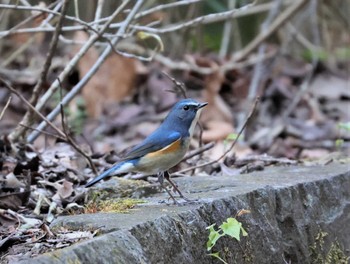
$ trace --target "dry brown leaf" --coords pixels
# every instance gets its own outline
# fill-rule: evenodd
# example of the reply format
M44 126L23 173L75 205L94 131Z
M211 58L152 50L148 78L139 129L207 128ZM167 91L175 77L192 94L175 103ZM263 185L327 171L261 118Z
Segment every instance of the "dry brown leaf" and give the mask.
M13 173L9 173L6 177L5 180L5 184L6 188L10 188L14 189L18 188L25 187L25 184L17 179L17 178Z
M157 111L160 112L171 107L173 105L174 105L177 100L176 94L174 93L169 92L169 90L172 90L173 86L173 82L167 77L159 70L158 69L154 69L150 74L146 84L147 86L147 90L152 100L156 106Z
M99 69L84 87L82 93L85 100L87 111L90 117L96 117L100 116L106 104L118 102L131 94L133 90L137 72L137 61L131 58L127 58L117 54L113 53L106 60ZM78 67L80 78L86 75L86 74L97 60L99 55L96 49L93 47L79 60ZM74 38L77 41L86 41L88 38L85 32L77 31Z
M17 210L27 202L30 195L30 191L25 191L21 192L17 192L6 194L1 194L0 197L0 208L4 209L8 209Z
M58 184L55 186L57 190L57 194L62 198L67 198L71 196L74 190L73 187L73 183L70 182L64 179L62 183L63 184Z
M312 94L318 98L325 98L329 100L336 100L342 98L349 98L350 96L350 88L349 90L350 76L346 79L345 79L335 76L330 75L328 76L324 74L325 75L317 75L314 79L310 85L309 90Z
M34 36L34 42L35 46L40 46L43 42L45 37L45 33L41 32L36 32L38 33L29 33L15 34L10 36L11 41L16 45L14 46L21 46L31 38ZM29 20L31 21L24 24L19 27L19 29L26 28L34 28L40 26L40 25L46 18L48 14L44 12L37 11L33 11L31 12L33 16L38 16L33 20ZM45 2L42 1L37 5L33 7L41 8L45 8L47 7L45 3Z
M208 102L207 108L206 106L201 117L201 122L203 122L205 126L208 130L203 132L203 141L206 142L212 141L221 140L225 139L229 134L235 132L232 124L233 118L232 112L228 106L219 94L221 87L225 77L223 73L219 71L215 71L215 72L205 77L205 86L202 95L202 100ZM209 61L208 66L212 68L218 68L218 65L214 61Z
M58 143L48 148L42 153L41 158L42 161L39 170L40 173L45 173L47 169L57 172L57 173L67 171L65 170L70 169L76 171L80 171L85 168L87 163L85 158L77 153L69 144L65 143Z
M330 151L322 148L323 149L320 148L316 149L306 149L302 150L302 151L300 155L302 159L315 160L319 160L329 155Z
M233 133L233 129L232 125L227 122L221 120L217 120L211 119L213 120L210 120L205 123L206 128L207 129L203 131L202 138L204 142L209 142L224 139L231 133Z

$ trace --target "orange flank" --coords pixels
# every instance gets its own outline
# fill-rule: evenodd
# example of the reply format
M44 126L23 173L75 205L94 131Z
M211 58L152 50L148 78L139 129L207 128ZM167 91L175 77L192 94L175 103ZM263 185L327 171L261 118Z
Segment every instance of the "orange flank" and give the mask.
M166 154L171 154L177 151L181 148L181 138L175 141L171 144L157 151L149 153L146 155L144 155L148 158L151 157L155 157Z

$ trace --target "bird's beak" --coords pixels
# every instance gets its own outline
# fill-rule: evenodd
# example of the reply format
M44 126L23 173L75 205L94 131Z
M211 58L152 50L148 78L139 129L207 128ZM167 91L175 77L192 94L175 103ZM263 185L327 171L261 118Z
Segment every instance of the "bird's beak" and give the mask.
M202 108L206 106L208 103L206 102L204 103L202 103L198 104L197 109L197 110Z

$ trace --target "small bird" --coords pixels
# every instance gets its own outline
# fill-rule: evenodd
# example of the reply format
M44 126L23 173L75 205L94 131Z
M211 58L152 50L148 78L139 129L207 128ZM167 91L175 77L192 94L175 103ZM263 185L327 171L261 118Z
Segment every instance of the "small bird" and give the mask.
M191 139L202 109L208 103L200 103L192 99L184 99L176 103L171 110L160 126L142 142L131 149L125 156L125 157L115 164L109 169L86 184L85 187L89 187L93 185L108 176L131 172L139 172L145 175L158 175L158 180L163 188L166 190L172 200L176 203L175 199L168 189L163 186L164 178L170 183L181 198L187 200L170 178L168 170L178 164L183 158L189 147Z

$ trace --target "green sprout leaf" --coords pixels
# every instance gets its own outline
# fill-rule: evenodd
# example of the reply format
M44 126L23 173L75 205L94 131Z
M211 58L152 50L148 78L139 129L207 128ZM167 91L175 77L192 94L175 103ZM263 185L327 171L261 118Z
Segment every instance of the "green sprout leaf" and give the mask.
M335 141L335 145L337 149L340 149L344 143L344 140L342 139L338 139Z
M226 223L225 221L220 227L223 231L223 233L227 235L237 239L239 242L240 240L240 233L242 225L241 223L234 218L228 218Z
M208 251L212 249L213 245L214 247L218 239L222 236L224 235L222 234L221 234L217 231L214 229L215 224L212 225L206 228L210 231L207 243L207 249Z
M219 256L219 252L215 252L217 253L211 253L208 255L214 257L218 259L225 264L228 264L226 261Z
M338 128L343 129L349 131L350 131L350 122L345 123L341 122L339 123L338 124Z
M215 223L205 228L209 230L209 234L208 239L206 246L207 246L207 250L210 251L215 245L219 238L223 236L229 236L234 238L238 241L240 241L240 235L242 231L242 236L247 236L248 234L242 226L242 225L243 224L234 218L230 217L218 227L218 230L215 230ZM216 258L222 262L226 264L227 264L227 262L219 256L219 252L208 254L211 256ZM251 212L248 210L244 210L244 209L239 211L237 215L242 215Z
M156 46L155 51L160 51L160 52L164 51L164 45L162 41L162 40L159 35L152 33L141 31L137 33L137 38L141 40L147 40L152 39L156 41L157 45L157 48Z
M224 142L224 146L226 146L231 142L235 141L237 139L238 135L237 133L231 133L225 138ZM241 140L245 139L244 138L243 135L240 135L238 139Z
M241 226L242 236L246 237L244 236L248 236L248 234L244 228L242 227Z

